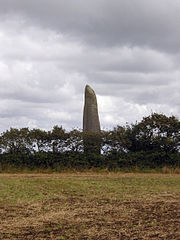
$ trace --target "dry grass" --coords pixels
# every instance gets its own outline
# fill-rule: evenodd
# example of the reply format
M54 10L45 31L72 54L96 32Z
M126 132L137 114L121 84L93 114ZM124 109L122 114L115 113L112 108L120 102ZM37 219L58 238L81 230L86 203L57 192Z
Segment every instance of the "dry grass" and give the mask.
M109 240L118 239L166 239L170 240L180 239L180 233L179 229L180 223L180 176L176 174L145 174L99 173L90 173L38 174L0 174L0 239L4 240L27 239L31 240L50 239L54 240L61 239L111 239Z

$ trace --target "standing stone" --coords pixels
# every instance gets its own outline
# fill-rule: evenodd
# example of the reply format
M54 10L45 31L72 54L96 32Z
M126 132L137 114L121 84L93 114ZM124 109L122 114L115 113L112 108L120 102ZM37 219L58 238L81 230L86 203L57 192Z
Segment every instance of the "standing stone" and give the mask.
M100 132L100 125L98 113L98 109L96 95L93 89L88 85L86 85L85 90L85 102L84 106L83 123L83 132L88 132L93 133L91 132L98 133Z
M95 93L91 87L87 85L86 84L85 91L85 100L83 118L83 127L84 139L84 151L87 155L87 156L91 158L91 155L94 154L99 155L100 153L101 138L100 137L100 125L98 113L97 101Z

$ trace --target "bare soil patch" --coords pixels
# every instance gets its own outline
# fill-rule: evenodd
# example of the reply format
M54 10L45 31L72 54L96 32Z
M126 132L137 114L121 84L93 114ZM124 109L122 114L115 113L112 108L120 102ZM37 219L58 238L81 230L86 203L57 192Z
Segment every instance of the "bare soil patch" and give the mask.
M180 185L180 177L176 175L175 176L141 175L123 175L119 174L105 175L96 175L93 176L81 175L81 177L74 175L46 175L39 175L31 177L24 175L14 177L6 175L0 177L0 239L5 240L34 240L50 239L54 240L67 239L84 239L109 240L118 239L127 240L131 239L135 240L146 239L162 239L173 240L180 239L180 198L178 193ZM155 184L159 184L158 188ZM16 191L16 195L12 194ZM20 196L18 191L21 191ZM7 178L9 182L6 183Z

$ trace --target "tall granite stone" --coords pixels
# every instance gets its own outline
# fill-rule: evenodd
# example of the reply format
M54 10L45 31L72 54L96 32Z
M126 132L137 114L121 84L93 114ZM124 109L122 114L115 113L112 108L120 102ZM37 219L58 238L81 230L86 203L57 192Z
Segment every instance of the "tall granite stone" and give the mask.
M83 121L83 132L98 133L100 132L100 124L99 120L98 109L96 95L93 89L88 85L86 85L85 90L85 102L84 106Z
M95 156L100 153L101 138L100 135L100 125L98 113L98 109L96 95L92 88L88 85L86 85L85 90L85 102L84 107L83 120L84 146L84 151L87 155L87 157L91 159L92 162L92 154L96 154Z

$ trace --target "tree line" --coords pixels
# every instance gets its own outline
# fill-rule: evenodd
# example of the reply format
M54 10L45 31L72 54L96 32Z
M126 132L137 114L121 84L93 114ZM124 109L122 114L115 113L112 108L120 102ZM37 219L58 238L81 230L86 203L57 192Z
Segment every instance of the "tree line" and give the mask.
M128 168L136 166L141 167L149 167L151 168L167 166L179 167L180 163L180 121L174 116L169 117L163 114L153 113L149 116L145 117L141 121L134 124L128 124L125 126L117 126L111 130L103 131L99 134L91 133L84 133L80 130L74 129L70 131L66 131L62 126L54 126L52 130L48 131L38 129L20 128L22 129L11 128L0 135L0 164L1 168L5 168L9 166L22 168L27 167L31 169L39 167L60 170L64 168L75 168L75 169L96 167L101 168L108 168L110 169L128 167Z

